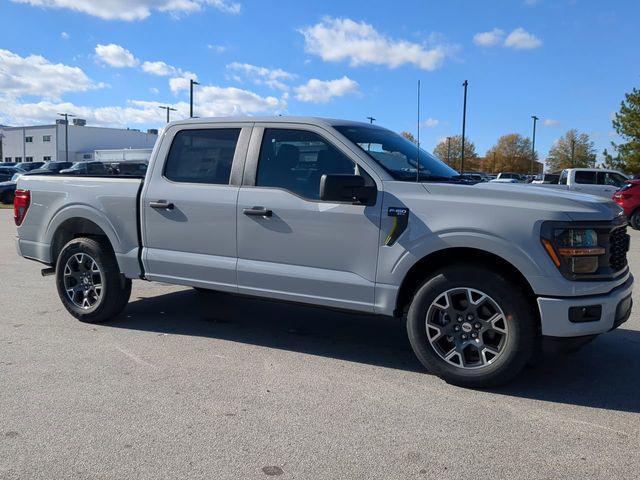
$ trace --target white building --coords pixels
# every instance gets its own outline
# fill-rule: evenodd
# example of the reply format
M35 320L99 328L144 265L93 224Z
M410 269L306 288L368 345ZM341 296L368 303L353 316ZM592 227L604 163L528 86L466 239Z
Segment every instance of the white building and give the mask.
M65 126L63 119L51 125L16 127L3 127L0 131L0 137L2 141L2 161L7 162L54 161L66 161L67 155L65 148ZM68 161L94 160L94 151L105 149L152 149L157 139L157 130L150 130L144 133L136 130L96 127L85 126L82 120L74 119L74 123L68 125Z
M94 151L94 160L107 163L112 162L125 162L129 161L144 162L149 162L153 148L148 149L120 149L98 150Z

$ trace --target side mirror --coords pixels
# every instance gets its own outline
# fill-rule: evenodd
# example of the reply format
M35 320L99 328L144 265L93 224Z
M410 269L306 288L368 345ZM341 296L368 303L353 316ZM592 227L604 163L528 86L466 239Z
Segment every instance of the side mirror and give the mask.
M374 205L377 197L377 188L375 186L365 186L365 180L362 176L350 174L325 174L321 176L319 197L322 201L344 202L349 202L355 204Z

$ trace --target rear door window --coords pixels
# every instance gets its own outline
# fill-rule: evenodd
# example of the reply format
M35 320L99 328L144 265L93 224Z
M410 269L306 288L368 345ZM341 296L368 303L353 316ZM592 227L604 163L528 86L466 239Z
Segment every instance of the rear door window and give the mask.
M575 171L575 182L578 184L597 184L597 179L596 172L592 171Z
M190 129L179 131L174 138L166 161L164 174L167 179L176 182L214 184L228 185L234 156L240 131L239 127L231 129Z

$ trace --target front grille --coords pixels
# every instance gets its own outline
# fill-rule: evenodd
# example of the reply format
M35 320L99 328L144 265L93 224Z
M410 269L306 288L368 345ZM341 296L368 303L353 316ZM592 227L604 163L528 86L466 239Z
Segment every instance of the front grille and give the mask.
M623 269L627 266L627 252L629 248L630 238L627 233L626 226L622 226L614 229L610 232L609 241L609 266L615 273Z

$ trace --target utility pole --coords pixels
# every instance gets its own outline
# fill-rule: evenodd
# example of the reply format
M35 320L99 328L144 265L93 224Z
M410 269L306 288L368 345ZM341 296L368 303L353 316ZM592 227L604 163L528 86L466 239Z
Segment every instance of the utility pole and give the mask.
M365 117L370 121L370 125L371 124L375 123L373 122L376 121L376 118L375 118L371 116L367 116L369 117Z
M447 163L450 167L451 163L450 159L451 153L451 138L449 135L447 138L446 136L447 144Z
M68 118L70 117L74 117L76 116L68 113L58 113L58 115L64 117L65 121L65 154L66 162L69 162L69 158L68 139ZM57 146L56 144L56 148L57 150Z
M170 111L177 111L177 109L167 106L159 106L160 109L162 109L166 110L166 122L169 123L170 121Z
M467 92L468 82L466 79L462 84L464 88L463 114L462 135L462 139L461 144L462 148L461 155L461 163L460 174L464 174L465 142L466 116L467 96Z
M536 125L538 118L538 117L534 115L530 116L533 120L533 128L532 145L531 166L531 174L534 175L535 149L536 129Z
M496 152L494 149L493 156L493 164L492 173L495 173L496 169Z
M190 118L193 118L193 93L193 89L194 85L198 85L200 84L196 81L192 79L190 79ZM169 120L167 120L168 124Z
M572 138L571 141L571 163L572 167L575 167L575 138Z

